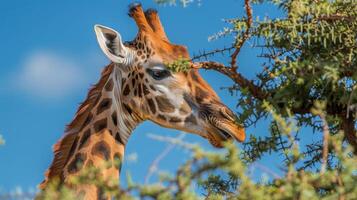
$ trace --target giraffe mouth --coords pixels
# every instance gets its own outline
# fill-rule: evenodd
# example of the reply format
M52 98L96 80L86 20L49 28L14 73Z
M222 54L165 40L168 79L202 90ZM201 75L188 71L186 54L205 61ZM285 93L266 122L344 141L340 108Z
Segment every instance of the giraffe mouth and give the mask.
M213 126L213 130L209 132L207 138L212 145L216 147L221 148L224 146L224 142L230 141L234 141L235 140L240 142L244 141L245 137L244 130L242 127L235 125L231 125L224 123L222 123L217 126Z

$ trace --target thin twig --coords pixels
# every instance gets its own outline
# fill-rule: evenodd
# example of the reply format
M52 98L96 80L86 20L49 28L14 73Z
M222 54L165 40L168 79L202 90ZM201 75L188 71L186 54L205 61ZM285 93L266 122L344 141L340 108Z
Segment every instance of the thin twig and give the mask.
M153 174L158 168L160 161L166 157L176 146L178 144L174 143L169 143L165 149L156 157L150 165L147 173L144 180L146 185L148 183L150 179ZM173 139L181 140L184 138L185 134L183 132Z
M246 25L246 29L243 34L241 38L237 43L235 46L236 48L232 55L231 56L231 63L230 63L232 68L235 69L237 68L236 61L236 59L242 47L245 42L249 37L250 36L249 33L253 20L252 17L252 9L250 5L249 0L245 0L245 7L247 16Z
M222 54L227 51L229 52L235 48L235 46L230 46L232 47L227 47L220 49L216 49L206 52L204 52L198 55L192 57L191 60L192 61L200 60L202 58L206 58L207 60L207 57L212 56L218 53L222 53Z

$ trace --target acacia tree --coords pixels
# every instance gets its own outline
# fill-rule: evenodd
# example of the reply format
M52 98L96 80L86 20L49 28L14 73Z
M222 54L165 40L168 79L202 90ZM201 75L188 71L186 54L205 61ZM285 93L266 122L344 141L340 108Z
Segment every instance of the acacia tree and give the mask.
M217 50L195 57L194 59L204 58L218 52L232 51L227 65L213 61L199 62L198 67L215 70L231 78L235 84L228 89L232 91L239 91L241 95L237 105L243 110L239 114L241 123L244 123L247 127L253 125L263 118L267 117L268 112L263 106L266 101L283 117L293 117L296 121L298 127L311 127L313 131L322 132L323 128L323 120L327 123L330 134L335 135L340 132L344 134L344 139L357 151L356 119L357 99L356 89L357 67L356 57L357 53L357 1L336 0L332 1L304 0L295 1L291 0L255 1L251 3L273 3L285 12L285 19L266 19L262 21L253 20L250 0L245 0L246 17L229 20L231 28L219 36L231 35L235 38L232 47ZM279 151L289 148L289 142L282 140L280 131L276 127L276 122L271 122L270 136L259 138L252 136L245 146L246 155L252 160L259 159L262 153L270 151ZM256 76L254 80L247 79L239 70L236 59L242 47L248 40L253 44L253 48L260 48L263 52L260 56L266 59L260 68L263 69ZM305 154L309 155L303 167L308 167L323 158L323 139L319 142L307 144L307 150ZM317 115L313 111L314 104L321 101L324 105L325 116ZM298 133L295 139L299 139ZM333 151L330 152L333 157Z

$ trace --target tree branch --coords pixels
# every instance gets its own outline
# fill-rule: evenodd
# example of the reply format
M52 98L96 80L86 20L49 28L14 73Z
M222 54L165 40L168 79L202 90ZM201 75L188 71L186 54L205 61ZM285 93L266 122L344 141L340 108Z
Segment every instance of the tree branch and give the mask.
M205 62L195 63L193 67L196 68L211 69L219 72L227 76L233 80L235 82L242 88L247 88L253 96L254 97L260 100L264 100L268 95L264 90L253 83L253 81L249 80L239 73L233 68L228 67L220 63L211 61L209 61Z
M231 56L231 63L230 63L232 68L237 68L236 61L236 59L242 47L245 42L249 37L249 31L251 27L253 21L252 16L252 8L251 8L249 0L245 0L245 7L247 16L246 25L246 29L242 35L241 37L243 37L238 41L236 41L236 46L235 44L236 49L235 50Z
M357 154L357 138L355 126L355 122L353 117L346 118L344 114L342 117L342 128L344 132L345 137L348 142L354 149L354 153Z

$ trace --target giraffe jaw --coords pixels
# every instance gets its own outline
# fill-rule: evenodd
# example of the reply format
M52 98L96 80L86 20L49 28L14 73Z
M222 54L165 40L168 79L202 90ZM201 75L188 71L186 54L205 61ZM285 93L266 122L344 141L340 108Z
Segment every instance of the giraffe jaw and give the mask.
M245 136L244 129L239 126L235 125L221 124L218 125L220 126L214 126L213 130L209 131L207 135L207 138L209 141L214 147L221 148L224 146L224 142L236 140L240 142L244 142Z

